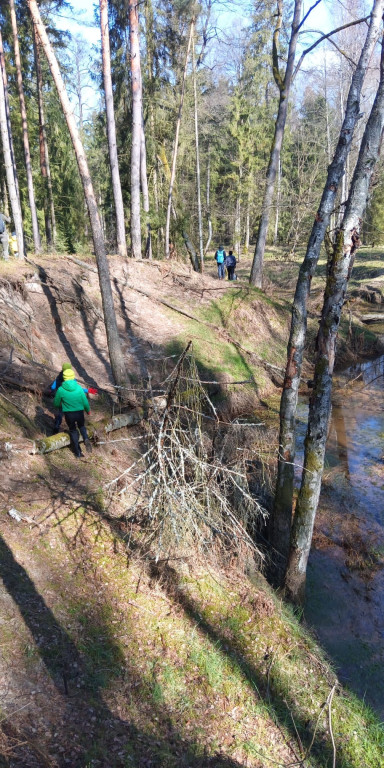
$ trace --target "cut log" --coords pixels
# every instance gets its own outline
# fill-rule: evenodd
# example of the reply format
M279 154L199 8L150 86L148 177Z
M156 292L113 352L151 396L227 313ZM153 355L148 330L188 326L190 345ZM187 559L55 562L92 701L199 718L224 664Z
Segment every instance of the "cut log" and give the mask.
M96 423L91 423L87 425L88 435L92 440L103 434L104 435L127 426L133 426L139 423L143 417L143 413L142 409L134 409L127 413L117 414L110 419L105 419ZM55 435L49 436L37 441L30 452L34 453L45 454L62 448L70 445L70 438L68 432L62 432ZM79 440L81 443L84 439L80 436Z
M118 414L114 416L104 425L103 430L106 433L128 426L132 426L139 423L143 419L143 414L142 409L138 408L127 413ZM99 426L102 422L96 425L98 434L101 430Z
M384 323L384 313L366 313L368 314L361 315L361 321L366 324L380 322Z

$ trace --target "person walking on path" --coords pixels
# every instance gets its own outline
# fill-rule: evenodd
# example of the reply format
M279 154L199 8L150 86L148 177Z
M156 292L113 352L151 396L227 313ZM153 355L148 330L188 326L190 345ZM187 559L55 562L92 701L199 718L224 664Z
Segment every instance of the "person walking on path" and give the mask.
M78 428L82 436L86 448L90 453L92 449L85 425L84 416L84 409L88 414L90 411L90 406L87 398L81 386L75 380L75 374L71 368L66 368L63 372L63 383L57 390L53 404L58 409L61 405L69 431L72 445L74 450L75 456L79 458L83 455L79 445L79 441Z
M0 213L0 239L2 246L3 252L3 256L4 260L9 260L9 238L7 229L6 224L11 222L11 219L3 213Z
M218 278L220 279L224 279L225 277L225 271L224 264L226 256L225 250L220 245L219 247L215 254L215 259L217 263L218 269Z
M228 276L228 280L232 280L236 279L235 277L235 273L236 263L237 263L235 255L234 255L232 250L230 250L225 260L225 266L227 270Z
M63 377L64 371L69 370L73 370L70 363L63 363L62 369L57 376L50 386L51 392L55 394L60 386L62 385L64 380ZM62 410L61 407L55 417L53 434L57 434L59 432L62 421ZM83 391L87 394L89 392L95 394L97 390L91 390L82 386Z

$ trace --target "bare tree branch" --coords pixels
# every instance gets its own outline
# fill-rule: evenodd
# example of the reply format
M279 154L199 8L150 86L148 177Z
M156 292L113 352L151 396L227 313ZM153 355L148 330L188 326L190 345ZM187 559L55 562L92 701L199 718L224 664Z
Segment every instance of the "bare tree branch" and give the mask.
M296 66L294 72L293 77L294 79L300 68L304 58L309 53L315 48L324 40L329 38L333 35L345 29L362 23L368 21L370 15L366 16L366 17L350 22L339 27L326 34L322 34L320 38L307 49L303 52Z

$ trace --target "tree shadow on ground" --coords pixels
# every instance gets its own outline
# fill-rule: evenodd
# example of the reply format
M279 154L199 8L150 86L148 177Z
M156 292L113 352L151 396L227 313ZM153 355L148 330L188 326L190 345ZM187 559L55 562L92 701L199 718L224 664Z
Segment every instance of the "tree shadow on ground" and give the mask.
M228 658L230 662L240 670L244 678L251 686L255 692L256 699L270 701L269 706L272 717L276 723L288 730L297 746L298 735L305 749L312 743L311 754L312 761L316 760L316 765L332 764L333 758L333 752L330 742L320 735L313 734L313 726L310 722L310 718L304 719L298 708L297 704L283 684L273 672L273 667L269 670L269 674L262 675L247 656L237 636L233 634L231 640L202 616L202 607L182 588L178 574L168 563L158 564L153 562L149 566L150 572L154 579L160 580L161 586L175 603L181 606L187 616L222 654ZM339 768L357 768L343 752L339 746L338 752ZM322 759L320 764L317 758Z
M11 768L35 768L41 766L84 768L84 764L105 768L124 768L128 765L145 768L159 766L174 768L191 766L195 768L242 768L238 762L220 754L201 756L198 745L183 738L173 724L172 716L163 704L152 703L151 708L143 701L144 687L134 668L128 665L102 614L96 616L89 612L88 603L84 603L83 634L80 649L69 633L58 621L37 589L26 569L18 563L4 538L0 535L0 574L5 590L12 599L32 637L35 649L42 661L51 681L44 686L44 694L52 697L52 713L44 712L45 725L50 724L51 736L47 743L36 735L33 718L18 730L19 742L12 745L11 758L0 757L0 765ZM130 699L136 697L139 723L144 721L144 728L138 728L135 723L121 719L102 701L103 691L114 676L119 689L123 688ZM3 739L12 736L6 717L0 726ZM157 731L151 726L157 721Z
M64 347L70 363L83 379L93 387L97 388L99 386L93 377L88 374L72 347L65 333L55 297L49 286L47 275L45 271L42 267L38 266L39 275L43 291L49 305L52 317L54 322L57 335L61 343Z
M134 537L130 537L130 547L132 554L147 556L146 562L149 574L154 581L158 581L174 605L182 609L193 627L197 628L202 635L207 637L214 648L220 651L241 674L245 682L249 683L259 704L267 703L272 720L289 734L289 741L295 744L295 751L299 751L297 733L305 750L312 742L311 753L312 766L332 764L333 756L332 746L323 733L314 734L314 724L312 715L300 709L290 688L290 682L274 672L273 665L269 668L261 663L260 668L256 667L254 659L248 655L235 631L228 638L228 626L224 632L204 617L204 605L189 595L181 583L179 575L166 561L156 565L142 549L140 544L135 541ZM108 519L103 510L97 508L90 498L90 506L85 510L78 498L78 505L74 513L80 530L91 510L100 515L100 520L107 523L115 539L126 544L127 538L127 527L122 521ZM356 763L351 761L347 754L343 754L343 746L338 744L338 757L340 768L357 768ZM60 512L55 521L60 525Z
M108 359L101 351L99 347L95 342L94 335L97 326L101 318L96 316L92 327L88 316L89 309L86 302L86 299L84 290L77 280L73 278L72 283L74 292L78 300L78 305L84 328L88 341L96 356L104 367L109 380L112 380L112 370Z
M141 346L141 342L134 333L132 327L132 322L128 314L126 304L121 287L117 279L114 277L114 287L119 299L121 315L124 321L126 332L131 344L131 348L137 361L139 367L140 373L145 383L148 378L148 370L144 356L140 352L139 347Z

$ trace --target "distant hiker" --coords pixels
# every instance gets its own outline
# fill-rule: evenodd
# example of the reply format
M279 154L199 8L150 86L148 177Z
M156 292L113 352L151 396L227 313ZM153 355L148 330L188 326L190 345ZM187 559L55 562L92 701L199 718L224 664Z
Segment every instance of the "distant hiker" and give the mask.
M232 280L236 279L235 274L235 270L236 264L237 262L232 250L230 250L225 260L225 266L227 270L228 276L228 280Z
M218 269L218 275L219 279L224 279L225 275L225 271L224 264L226 256L225 250L220 245L215 254L215 259L217 263Z
M3 256L4 260L8 260L9 256L9 239L8 232L6 228L6 223L10 224L11 219L3 213L0 213L0 240L2 244L3 252Z
M62 385L58 387L54 400L53 405L58 408L61 406L68 426L72 445L73 445L75 455L79 458L83 455L79 446L79 440L78 429L79 429L84 441L87 450L91 452L92 448L85 425L84 418L84 409L88 414L90 411L90 406L85 393L82 388L75 380L75 374L71 368L66 368L63 372L63 381Z

